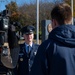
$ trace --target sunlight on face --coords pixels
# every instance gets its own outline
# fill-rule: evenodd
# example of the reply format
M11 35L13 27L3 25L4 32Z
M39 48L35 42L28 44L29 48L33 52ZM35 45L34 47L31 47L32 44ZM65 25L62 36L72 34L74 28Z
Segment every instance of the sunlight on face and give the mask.
M23 35L26 43L33 42L34 36L34 34L25 34Z
M52 24L49 24L47 27L48 32L51 32L52 30Z

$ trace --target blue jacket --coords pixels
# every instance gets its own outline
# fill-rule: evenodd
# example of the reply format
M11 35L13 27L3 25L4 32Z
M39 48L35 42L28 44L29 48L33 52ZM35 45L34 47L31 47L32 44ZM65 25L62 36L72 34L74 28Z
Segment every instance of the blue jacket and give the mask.
M26 47L25 43L20 45L20 50L18 62L17 66L14 70L15 75L29 75L29 73L31 69L34 59L35 55L36 55L37 51L39 45L33 43L31 52L30 53L30 57L28 57L28 55L26 51L26 49L25 45Z
M39 46L38 51L33 64L32 69L30 73L30 75L75 75L75 26L71 25L64 25L60 26L56 28L53 30L52 31L49 35L49 36L48 40L45 41Z

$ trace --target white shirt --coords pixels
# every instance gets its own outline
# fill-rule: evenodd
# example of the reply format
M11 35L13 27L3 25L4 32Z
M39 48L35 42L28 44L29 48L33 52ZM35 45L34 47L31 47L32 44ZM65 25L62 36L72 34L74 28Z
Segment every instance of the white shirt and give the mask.
M28 46L30 46L30 51L32 47L32 43L31 45L25 43L26 47L26 51L28 54Z

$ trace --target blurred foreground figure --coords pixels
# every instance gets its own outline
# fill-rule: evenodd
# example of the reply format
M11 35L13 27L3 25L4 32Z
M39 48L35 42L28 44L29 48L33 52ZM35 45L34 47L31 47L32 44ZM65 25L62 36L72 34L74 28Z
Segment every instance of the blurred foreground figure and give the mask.
M7 46L3 46L2 49L0 47L1 52L0 50L1 53L0 54L1 59L0 60L0 75L5 75L3 74L8 75L12 75L12 69L15 68L18 60L19 54L20 49L19 46L17 38L15 31L10 28L9 30L8 28L8 36L7 34L8 38ZM1 39L1 38L0 37L0 39Z
M61 3L56 5L55 6L52 10L51 12L52 24L53 29L50 33L48 39L39 46L38 51L36 56L31 70L30 75L75 75L75 26L71 24L72 22L72 13L71 9L69 5L65 3Z

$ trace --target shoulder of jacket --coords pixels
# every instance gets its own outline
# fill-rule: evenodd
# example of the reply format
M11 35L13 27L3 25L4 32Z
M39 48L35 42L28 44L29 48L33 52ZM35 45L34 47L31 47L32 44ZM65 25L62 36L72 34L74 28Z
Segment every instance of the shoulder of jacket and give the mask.
M19 44L20 47L22 47L26 44L22 43L24 44Z
M20 51L24 50L25 46L24 42L23 44L19 44L20 48Z
M40 45L38 44L33 44L37 47Z

